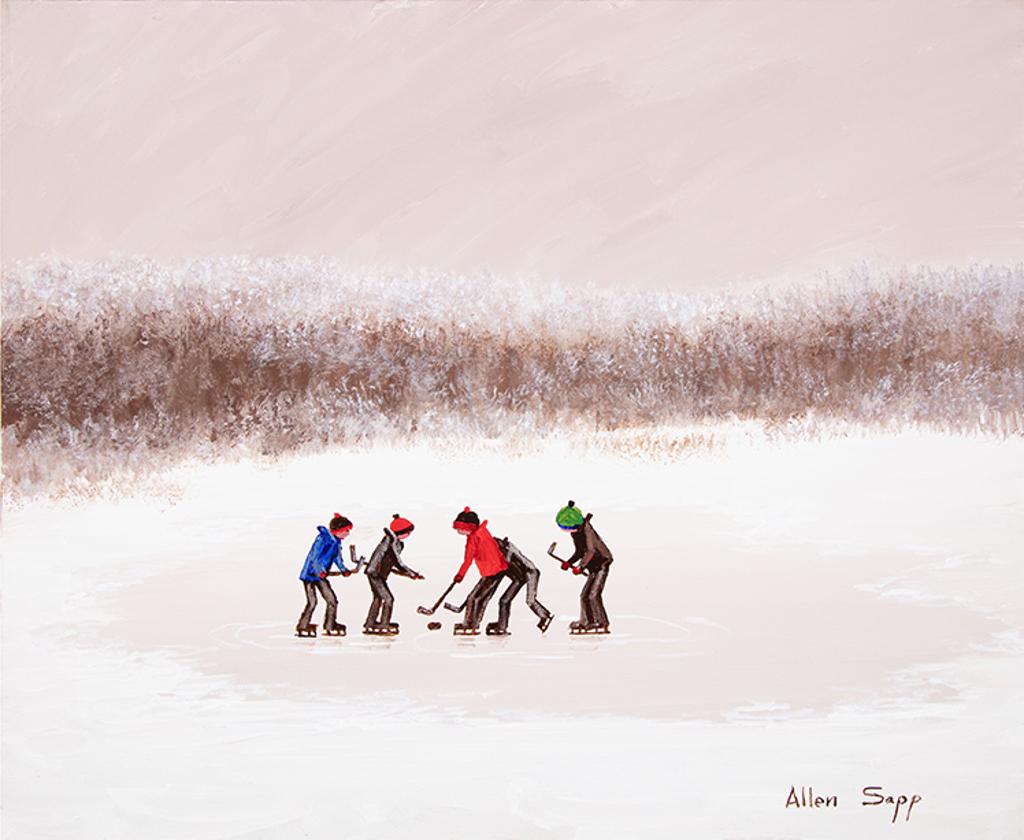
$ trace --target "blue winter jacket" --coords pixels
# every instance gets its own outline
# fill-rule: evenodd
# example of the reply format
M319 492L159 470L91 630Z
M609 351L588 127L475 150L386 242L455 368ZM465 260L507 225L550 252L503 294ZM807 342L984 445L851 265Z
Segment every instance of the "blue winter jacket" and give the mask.
M337 565L338 569L343 572L348 571L343 562L341 541L330 533L328 529L321 525L318 529L318 534L309 551L299 577L303 581L316 581L320 579L320 573L329 571L332 564Z

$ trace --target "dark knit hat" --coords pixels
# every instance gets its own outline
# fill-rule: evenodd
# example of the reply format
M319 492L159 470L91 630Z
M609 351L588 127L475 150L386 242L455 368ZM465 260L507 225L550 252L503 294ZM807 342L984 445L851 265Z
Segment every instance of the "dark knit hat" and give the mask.
M329 530L333 532L334 531L353 527L352 523L348 518L343 516L339 513L335 512L329 524Z
M477 514L467 506L456 517L453 523L453 527L454 527L461 523L476 526L480 525L480 520Z
M411 521L402 517L396 513L393 518L390 524L390 530L398 536L405 534L411 533L415 527Z

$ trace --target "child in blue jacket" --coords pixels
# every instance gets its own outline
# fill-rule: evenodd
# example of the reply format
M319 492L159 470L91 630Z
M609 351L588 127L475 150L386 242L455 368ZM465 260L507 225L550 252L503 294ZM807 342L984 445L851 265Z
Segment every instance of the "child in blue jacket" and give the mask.
M341 540L346 539L353 527L352 521L336 512L327 527L318 526L318 534L309 551L299 576L304 586L307 602L296 627L296 636L316 636L316 625L309 625L317 603L317 590L322 595L326 603L326 612L324 620L324 632L330 635L345 635L346 627L336 621L338 600L327 578L332 565L336 565L339 571L334 573L348 577L352 572L344 566Z

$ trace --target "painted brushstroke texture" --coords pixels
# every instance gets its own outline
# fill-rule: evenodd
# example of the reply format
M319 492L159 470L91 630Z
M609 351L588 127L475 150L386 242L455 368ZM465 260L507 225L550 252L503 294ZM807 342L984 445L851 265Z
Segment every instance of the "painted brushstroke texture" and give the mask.
M1024 255L1024 220L1021 50L1024 8L1016 2L910 3L171 3L6 3L5 16L3 251L8 259L44 254L96 260L113 251L173 260L237 253L331 255L353 263L425 266L459 272L538 273L567 281L664 288L707 288L738 280L807 273L869 257L887 264L1017 260Z

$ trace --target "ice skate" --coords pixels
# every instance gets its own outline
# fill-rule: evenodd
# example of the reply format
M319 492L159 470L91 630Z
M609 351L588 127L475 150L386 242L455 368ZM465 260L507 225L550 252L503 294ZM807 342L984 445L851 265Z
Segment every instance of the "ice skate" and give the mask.
M347 632L345 624L336 624L334 627L329 629L325 628L324 635L329 636L345 636Z
M315 638L317 635L317 624L311 624L304 627L300 626L296 626L295 631L295 635L298 637L310 637Z
M397 635L398 632L397 625L385 624L372 624L364 626L363 633L366 635L391 636Z
M575 621L570 624L570 634L575 635L587 635L610 634L609 626L595 623L586 623Z
M486 630L486 635L491 636L507 636L511 635L509 631L496 622L487 623Z
M541 633L546 632L552 621L554 617L550 614L549 614L539 620L537 626Z
M474 626L461 623L456 623L453 628L453 635L473 635L471 636L479 635L480 631L478 626Z

